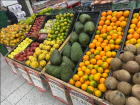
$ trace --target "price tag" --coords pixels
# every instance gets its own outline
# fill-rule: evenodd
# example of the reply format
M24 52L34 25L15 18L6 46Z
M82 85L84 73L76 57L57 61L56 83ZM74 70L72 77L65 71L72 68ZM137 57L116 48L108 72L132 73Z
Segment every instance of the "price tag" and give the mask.
M104 102L103 101L101 105L110 105L108 104Z
M13 49L9 46L6 46L7 50L10 51Z
M67 87L67 88L69 95L71 99L72 105L94 105L93 100L92 98L78 91L78 89L74 89L68 86Z
M61 88L50 82L48 82L52 92L53 96L56 96L62 99L68 103L66 98L65 91L65 90Z

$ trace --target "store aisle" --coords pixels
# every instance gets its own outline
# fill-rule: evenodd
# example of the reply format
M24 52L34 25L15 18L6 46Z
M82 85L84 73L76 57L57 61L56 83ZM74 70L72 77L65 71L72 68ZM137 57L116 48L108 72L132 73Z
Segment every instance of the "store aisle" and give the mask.
M52 97L51 92L48 86L49 85L44 84L45 88L46 88L47 92L40 92L37 88L32 85L29 85L23 78L19 72L18 71L19 76L18 76L14 74L9 66L6 62L4 58L0 52L1 64L1 105L66 105L55 99L57 98Z

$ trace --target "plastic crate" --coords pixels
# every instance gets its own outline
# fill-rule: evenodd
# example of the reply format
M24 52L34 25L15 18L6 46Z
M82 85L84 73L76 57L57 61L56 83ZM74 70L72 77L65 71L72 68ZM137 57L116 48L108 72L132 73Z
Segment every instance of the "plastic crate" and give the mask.
M105 10L111 10L112 6L112 3L107 3L103 4L99 4L93 5L92 4L91 11L98 10L102 10L100 11Z
M61 10L52 10L50 13L50 15L57 15L62 12L61 11Z
M137 4L137 8L140 8L140 1L138 1Z
M112 9L120 9L129 8L133 9L137 7L137 2L136 1L134 2L128 2L120 3L112 4Z
M72 13L73 11L73 9L63 9L62 8L61 13Z
M77 12L90 11L91 10L90 6L78 6L80 7L75 7L73 8L73 12Z
M5 45L4 44L0 44L0 51L4 57L7 53L8 53L8 51Z

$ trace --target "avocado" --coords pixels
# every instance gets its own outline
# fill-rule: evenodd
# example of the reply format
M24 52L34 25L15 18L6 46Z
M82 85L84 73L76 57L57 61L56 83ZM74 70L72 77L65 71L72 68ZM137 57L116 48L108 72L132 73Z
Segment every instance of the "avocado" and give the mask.
M71 60L74 62L78 62L81 58L83 54L82 48L81 47L79 43L75 42L75 44L74 42L71 48Z
M45 66L46 70L45 72L55 77L60 79L60 69L61 71L60 66L57 66L49 64L48 66L47 64L46 68Z
M61 64L62 62L62 58L60 52L58 50L54 50L51 56L50 60L51 64L56 65L56 66Z
M63 56L62 61L63 62L64 62L70 66L73 71L74 71L75 65L67 56Z
M78 38L79 39L78 35L74 30L71 34L70 39L71 43L78 42Z
M91 20L91 17L87 14L81 14L79 18L80 22L83 24L87 23L86 22Z
M81 34L80 32L79 39L80 44L84 45L88 45L90 41L90 37L85 33L82 32Z
M84 28L84 25L79 21L75 23L75 30L77 34L81 34L79 33L82 32Z
M88 34L93 34L94 30L95 30L95 26L93 22L92 21L88 21L84 26L84 32Z
M60 70L61 80L62 80L66 82L68 82L71 77L73 73L72 69L71 69L70 65L69 65L64 62L63 61L60 67L61 71Z
M63 52L63 56L68 56L66 57L70 58L71 50L71 45L67 44L64 46Z

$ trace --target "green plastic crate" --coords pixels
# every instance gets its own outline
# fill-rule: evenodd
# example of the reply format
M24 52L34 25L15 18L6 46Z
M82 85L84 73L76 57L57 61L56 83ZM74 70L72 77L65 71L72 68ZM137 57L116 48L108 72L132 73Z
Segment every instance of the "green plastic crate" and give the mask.
M3 56L4 56L9 52L6 52L0 51Z
M62 8L61 13L73 13L73 9L63 9Z
M53 10L49 13L52 15L57 15L62 12L61 11L61 10Z
M140 8L140 1L138 1L137 4L137 8Z
M8 51L5 45L4 44L0 44L0 51L4 57L7 53L8 53Z
M137 2L123 2L125 3L120 3L112 4L112 10L116 9L120 9L129 8L133 9L137 7Z

